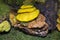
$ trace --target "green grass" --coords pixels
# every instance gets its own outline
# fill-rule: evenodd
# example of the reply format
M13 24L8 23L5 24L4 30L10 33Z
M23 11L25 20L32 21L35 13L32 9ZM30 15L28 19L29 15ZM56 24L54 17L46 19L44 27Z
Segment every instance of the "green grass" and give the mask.
M15 30L13 27L10 32L5 34L0 34L0 40L60 40L60 32L56 31L52 32L53 33L48 34L48 36L44 38L33 36L25 34L22 32L18 30ZM0 1L0 16L6 14L4 13L8 13L9 8L7 8L9 7Z

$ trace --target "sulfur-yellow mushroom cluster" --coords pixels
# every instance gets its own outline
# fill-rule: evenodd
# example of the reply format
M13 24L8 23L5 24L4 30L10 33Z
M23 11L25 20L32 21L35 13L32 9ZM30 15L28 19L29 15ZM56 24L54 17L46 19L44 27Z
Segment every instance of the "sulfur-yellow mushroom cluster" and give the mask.
M0 23L0 32L4 32L2 31L8 32L10 29L10 25L8 21L2 21L4 22Z
M60 9L58 12L57 24L57 28L60 32Z
M18 16L17 14L16 18L18 21L22 21L27 22L32 20L36 18L37 17L38 17L40 11L32 5L22 5L18 11L17 10Z

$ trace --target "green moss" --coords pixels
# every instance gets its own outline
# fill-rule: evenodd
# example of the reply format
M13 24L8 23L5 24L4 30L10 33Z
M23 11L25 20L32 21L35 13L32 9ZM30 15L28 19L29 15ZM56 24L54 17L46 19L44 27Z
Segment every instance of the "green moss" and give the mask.
M9 11L9 7L8 6L4 4L0 4L0 15L4 15L8 13Z
M8 6L9 5L4 4L1 0L0 3L0 18L2 18L2 17L7 15L8 13L9 15L9 10L10 10Z
M33 36L24 34L23 32L16 30L12 28L12 30L7 34L0 35L0 38L3 40L60 40L60 32L56 31L55 31L51 33L46 37L44 38Z

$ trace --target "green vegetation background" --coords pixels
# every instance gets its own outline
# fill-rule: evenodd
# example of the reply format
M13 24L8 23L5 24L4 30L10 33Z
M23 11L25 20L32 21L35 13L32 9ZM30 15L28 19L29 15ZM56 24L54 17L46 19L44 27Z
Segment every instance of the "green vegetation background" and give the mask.
M18 30L15 30L13 27L10 32L6 34L0 34L0 40L60 40L60 32L56 31L51 32L53 33L48 34L48 36L44 38L33 36L25 34L22 32ZM9 7L0 0L0 16L3 15L5 15L5 13L8 13L9 9Z

